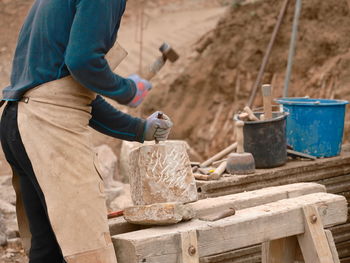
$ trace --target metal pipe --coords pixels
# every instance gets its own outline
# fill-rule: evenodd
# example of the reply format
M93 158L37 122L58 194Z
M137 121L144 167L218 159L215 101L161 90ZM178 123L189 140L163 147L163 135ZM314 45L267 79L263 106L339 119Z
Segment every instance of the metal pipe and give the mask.
M288 62L286 71L285 84L284 83L283 97L288 97L288 92L290 80L292 72L293 61L295 53L297 38L298 28L300 17L301 10L302 6L302 0L296 0L296 2L294 18L292 30L292 34L291 39L289 53L288 58Z

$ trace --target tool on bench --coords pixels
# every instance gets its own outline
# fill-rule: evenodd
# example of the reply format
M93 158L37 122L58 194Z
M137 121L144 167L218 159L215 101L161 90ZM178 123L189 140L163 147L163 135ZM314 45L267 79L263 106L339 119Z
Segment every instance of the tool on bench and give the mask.
M237 148L237 143L234 143L232 144L218 153L213 156L202 163L200 165L201 168L207 167L211 165L214 162L221 159L222 158L232 152Z
M291 149L287 149L287 152L288 156L292 157L293 158L298 158L296 157L312 160L316 160L317 158L317 157L307 154L300 152L295 151Z
M255 163L253 155L250 153L245 153L244 150L244 137L243 132L244 122L239 120L237 120L235 125L237 138L237 153L231 153L228 157L226 170L231 174L245 174L254 173L255 171Z
M163 113L161 112L159 112L157 116L158 119L163 119ZM155 137L155 143L158 144L159 144L159 142Z
M108 213L107 218L110 219L115 218L121 216L123 216L124 212L123 210L119 210L121 211L116 211Z
M194 174L195 179L200 180L206 180L204 181L213 180L219 180L224 172L225 172L227 164L227 161L223 161L216 169L204 168L198 168L198 171L202 173L203 174Z
M248 114L248 119L251 121L259 121L259 119L258 119L250 108L249 106L245 106L243 110L244 112Z
M167 60L168 60L173 63L178 60L179 56L175 50L167 43L163 43L159 49L162 54L162 56L158 57L155 62L142 71L142 74L141 74L144 79L149 80L153 78L161 69L165 64Z
M215 221L231 216L235 215L236 211L236 209L232 207L226 209L220 213L212 215L208 215L199 217L198 219L204 221Z

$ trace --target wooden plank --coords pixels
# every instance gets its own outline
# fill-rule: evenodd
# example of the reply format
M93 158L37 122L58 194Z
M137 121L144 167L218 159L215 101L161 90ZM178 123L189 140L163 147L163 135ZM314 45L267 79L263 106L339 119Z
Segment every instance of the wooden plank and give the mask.
M340 263L339 257L335 244L332 233L330 230L325 230L325 232L329 247L331 251L332 255L332 256L334 263Z
M299 183L295 184L273 187L271 187L254 191L219 197L200 200L196 202L188 204L197 214L197 218L219 213L224 210L233 206L236 210L265 204L283 199L291 198L313 193L322 192L326 192L325 187L319 184L311 183ZM126 222L123 217L120 217L109 220L109 226L111 235L115 235L135 231L146 228L147 227L141 227L137 225Z
M161 262L176 263L178 258L182 253L179 245L180 233L192 230L197 230L199 254L200 258L260 243L267 241L300 234L304 232L304 223L302 207L306 205L315 205L319 211L323 222L327 227L346 222L347 205L345 197L324 193L313 194L290 199L286 199L263 205L236 211L236 215L214 222L206 222L198 220L194 220L167 227L156 227L128 233L117 235L112 237L119 263L135 263L144 260L149 263L157 263Z
M279 239L266 242L265 241L262 245L262 263L294 263L296 254L296 251L298 244L296 236L289 236L291 237L287 237Z
M233 206L237 210L238 210L261 205L280 200L285 199L296 197L313 193L326 192L325 187L319 184L311 183L299 183L295 184L285 185L274 187L270 187L252 191L218 197L199 200L196 202L188 204L196 213L198 217L206 216L211 214L220 212Z
M181 257L182 262L181 260L179 263L199 263L198 247L197 238L197 234L195 230L190 230L192 231L181 233L181 252L182 250Z
M333 258L328 242L326 235L324 231L321 217L316 207L312 206L303 207L305 226L305 233L298 235L298 241L304 258L306 263L333 263Z

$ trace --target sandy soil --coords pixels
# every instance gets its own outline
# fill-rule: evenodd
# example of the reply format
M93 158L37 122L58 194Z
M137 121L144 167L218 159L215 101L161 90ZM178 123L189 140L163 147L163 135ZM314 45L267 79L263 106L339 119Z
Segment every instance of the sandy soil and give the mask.
M168 74L168 78L161 80L154 90L154 94L148 98L142 109L145 114L152 112L157 107L170 114L175 124L171 135L176 138L185 138L203 157L209 157L234 141L232 116L246 104L255 80L274 27L282 2L277 0L264 0L245 5L235 4L219 23L216 29L199 40L196 50L186 64L182 65L180 74ZM303 3L295 58L292 77L289 90L289 96L309 96L313 98L321 98L350 99L349 87L350 83L349 71L350 55L349 25L350 21L349 8L346 1L325 1L311 0ZM291 28L295 6L291 4L275 44L262 83L271 83L274 90L273 97L281 97L287 62ZM344 140L348 140L350 125L350 117L348 113L345 125L346 131ZM259 90L254 106L261 106L262 102Z

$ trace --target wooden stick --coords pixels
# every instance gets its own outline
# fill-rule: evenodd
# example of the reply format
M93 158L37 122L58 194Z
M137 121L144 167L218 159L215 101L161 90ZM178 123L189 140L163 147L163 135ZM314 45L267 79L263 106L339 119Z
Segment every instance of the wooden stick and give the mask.
M257 90L259 86L265 70L267 64L276 38L286 12L289 2L289 0L285 0L282 6L277 22L268 45L267 50L264 56L263 61L258 74L256 81L253 86L252 89L251 95L248 102L248 106L251 107L253 104L256 96Z
M225 172L227 164L227 161L225 161L221 163L218 168L216 168L214 172L210 175L213 180L215 179L219 179L224 172Z
M244 108L244 112L248 113L248 117L250 121L259 121L259 119L258 119L250 108L249 106L245 106Z
M271 101L272 103L271 85L267 84L266 84L262 86L263 102L264 112L264 116L265 120L268 120L272 118L272 106Z
M312 160L316 160L317 158L317 157L307 154L299 152L289 149L287 149L287 154L290 156L294 157L298 157Z
M227 158L226 158L219 160L212 163L213 166L220 165L222 162L227 161Z
M238 117L239 117L239 119L243 121L247 121L249 118L249 114L247 112L244 112L240 113Z
M237 139L237 153L244 153L244 137L243 132L244 122L242 121L237 121L235 126Z
M222 115L222 110L224 109L224 105L222 104L220 104L218 110L217 109L215 117L209 129L209 136L210 140L212 140L217 132L218 132L218 123L219 119Z
M203 167L208 167L210 165L214 162L222 158L237 149L237 143L234 143L232 144L223 150L207 160L200 164L200 167L205 168Z

